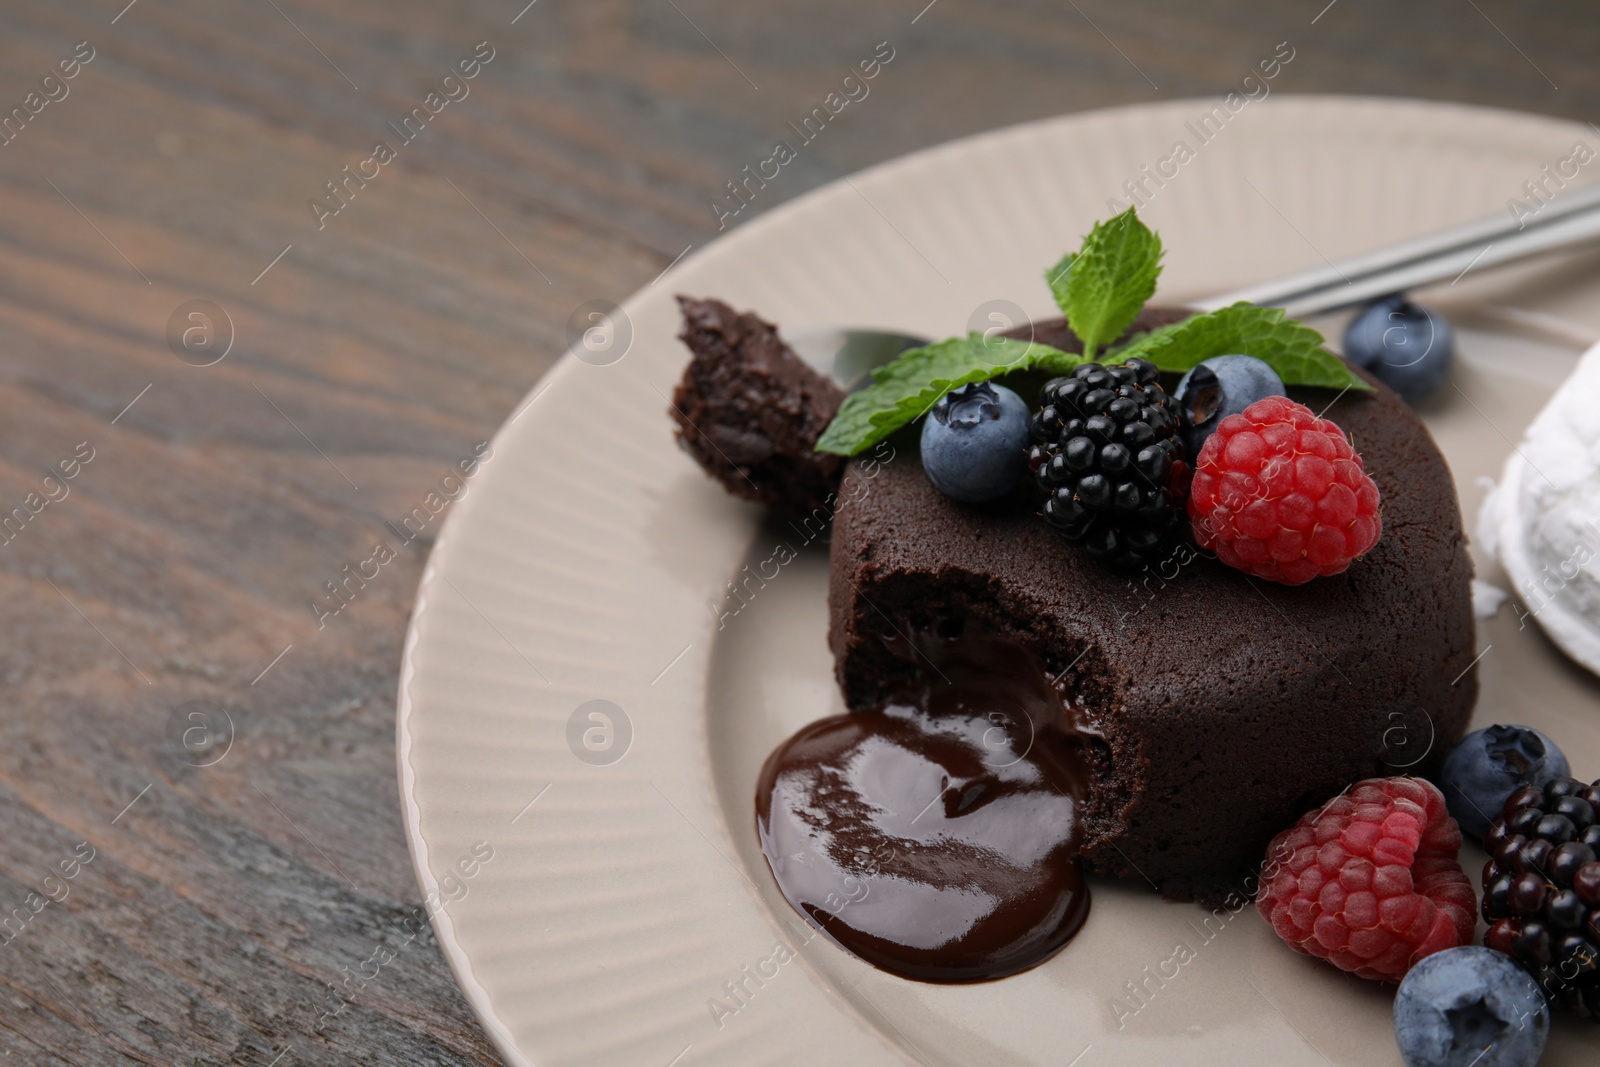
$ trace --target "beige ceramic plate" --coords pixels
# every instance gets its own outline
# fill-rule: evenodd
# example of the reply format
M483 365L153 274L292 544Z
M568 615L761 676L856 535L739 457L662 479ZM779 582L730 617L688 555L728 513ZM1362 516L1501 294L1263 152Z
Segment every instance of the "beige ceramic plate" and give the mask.
M814 547L769 575L746 607L718 622L728 581L799 538L714 487L672 443L666 399L685 362L672 294L716 295L792 328L843 322L942 336L961 331L986 300L1014 300L1031 316L1053 311L1039 271L1076 242L1144 163L1156 168L1214 102L1189 101L1080 115L987 134L916 154L819 190L729 233L626 302L627 327L562 361L496 436L493 451L433 552L412 620L399 696L399 777L414 860L449 961L493 1038L512 1064L1050 1064L1396 1064L1388 993L1288 952L1251 910L1219 917L1158 899L1143 886L1098 883L1087 929L1057 958L1026 974L980 986L925 986L877 972L806 932L772 886L752 833L752 783L767 752L802 723L841 710L825 642L825 552ZM1537 117L1420 103L1277 97L1249 105L1148 199L1144 212L1170 249L1159 298L1170 303L1264 279L1496 211L1593 131ZM1426 414L1454 469L1469 520L1512 443L1585 342L1600 336L1600 269L1580 259L1441 287L1438 300L1465 329L1457 384ZM1482 627L1480 722L1529 722L1560 738L1576 767L1600 775L1597 686L1506 610ZM1592 1032L1561 1026L1545 1063L1593 1062Z

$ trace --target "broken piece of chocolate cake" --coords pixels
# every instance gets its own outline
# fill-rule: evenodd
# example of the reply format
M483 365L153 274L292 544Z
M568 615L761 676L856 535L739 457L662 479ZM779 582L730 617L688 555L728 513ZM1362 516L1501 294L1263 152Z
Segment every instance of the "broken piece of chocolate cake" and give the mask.
M827 507L847 462L845 457L813 452L813 447L846 396L834 382L805 363L780 337L775 326L748 312L739 313L720 301L679 297L685 323L680 337L694 354L672 399L678 441L705 470L736 495L760 503L780 515L793 518Z

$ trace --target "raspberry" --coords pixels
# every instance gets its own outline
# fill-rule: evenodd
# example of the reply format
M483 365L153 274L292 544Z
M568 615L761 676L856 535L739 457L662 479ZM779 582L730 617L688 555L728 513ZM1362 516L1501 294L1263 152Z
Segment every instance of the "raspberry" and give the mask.
M1364 780L1276 837L1269 848L1256 905L1278 935L1298 952L1325 960L1365 978L1397 983L1416 962L1437 951L1471 943L1477 904L1472 885L1456 859L1463 838L1438 789L1420 778L1401 777Z
M1491 925L1484 938L1485 946L1507 953L1532 974L1550 1002L1575 1014L1600 1020L1600 779L1590 784L1562 776L1542 786L1527 786L1513 793L1485 835L1484 845L1491 858L1484 868L1482 914Z
M1341 572L1376 543L1382 530L1377 486L1363 470L1362 461L1336 424L1316 417L1309 409L1284 397L1267 397L1223 421L1198 455L1188 504L1195 540L1230 566L1261 578L1293 586Z

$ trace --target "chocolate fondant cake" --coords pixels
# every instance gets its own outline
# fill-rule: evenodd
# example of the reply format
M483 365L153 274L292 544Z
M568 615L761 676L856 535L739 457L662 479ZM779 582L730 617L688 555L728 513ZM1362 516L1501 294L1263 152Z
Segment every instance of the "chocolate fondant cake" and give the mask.
M1461 736L1476 696L1469 564L1451 472L1426 429L1400 397L1378 384L1367 394L1291 389L1289 393L1338 424L1354 443L1383 496L1383 536L1371 552L1343 574L1295 587L1272 585L1225 566L1188 544L1142 572L1118 571L1065 546L1037 516L1037 504L1023 494L977 507L959 503L936 491L916 461L914 438L870 476L854 468L845 474L831 548L830 641L845 702L852 710L878 707L926 668L908 648L918 634L951 636L972 627L1033 649L1091 725L1091 773L1082 856L1095 871L1158 884L1168 896L1216 898L1238 888L1274 833L1354 780L1422 770ZM1036 339L1066 350L1081 350L1063 321L1032 326ZM1173 313L1147 312L1138 329L1169 321Z

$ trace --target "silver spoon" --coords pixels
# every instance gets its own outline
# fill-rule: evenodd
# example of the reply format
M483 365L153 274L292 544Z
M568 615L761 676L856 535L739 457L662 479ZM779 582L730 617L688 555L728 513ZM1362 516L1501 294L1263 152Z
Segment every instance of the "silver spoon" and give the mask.
M891 361L906 350L930 343L926 338L894 332L836 327L820 327L783 334L783 338L797 354L816 370L829 375L847 392L855 392L869 383L871 370Z
M1241 301L1283 308L1300 317L1355 305L1370 299L1461 276L1470 269L1483 269L1562 249L1600 237L1600 188L1599 184L1574 190L1545 204L1531 220L1510 218L1508 213L1452 228L1285 278L1192 302L1202 312ZM786 333L785 339L808 364L832 377L849 392L867 384L872 368L888 362L907 349L928 343L925 339L895 332L825 327Z
M1516 219L1507 212L1281 279L1194 302L1198 310L1211 310L1239 301L1284 308L1291 314L1302 316L1348 307L1378 297L1461 276L1471 269L1482 269L1562 249L1600 236L1600 184L1573 190L1546 203L1531 219Z

